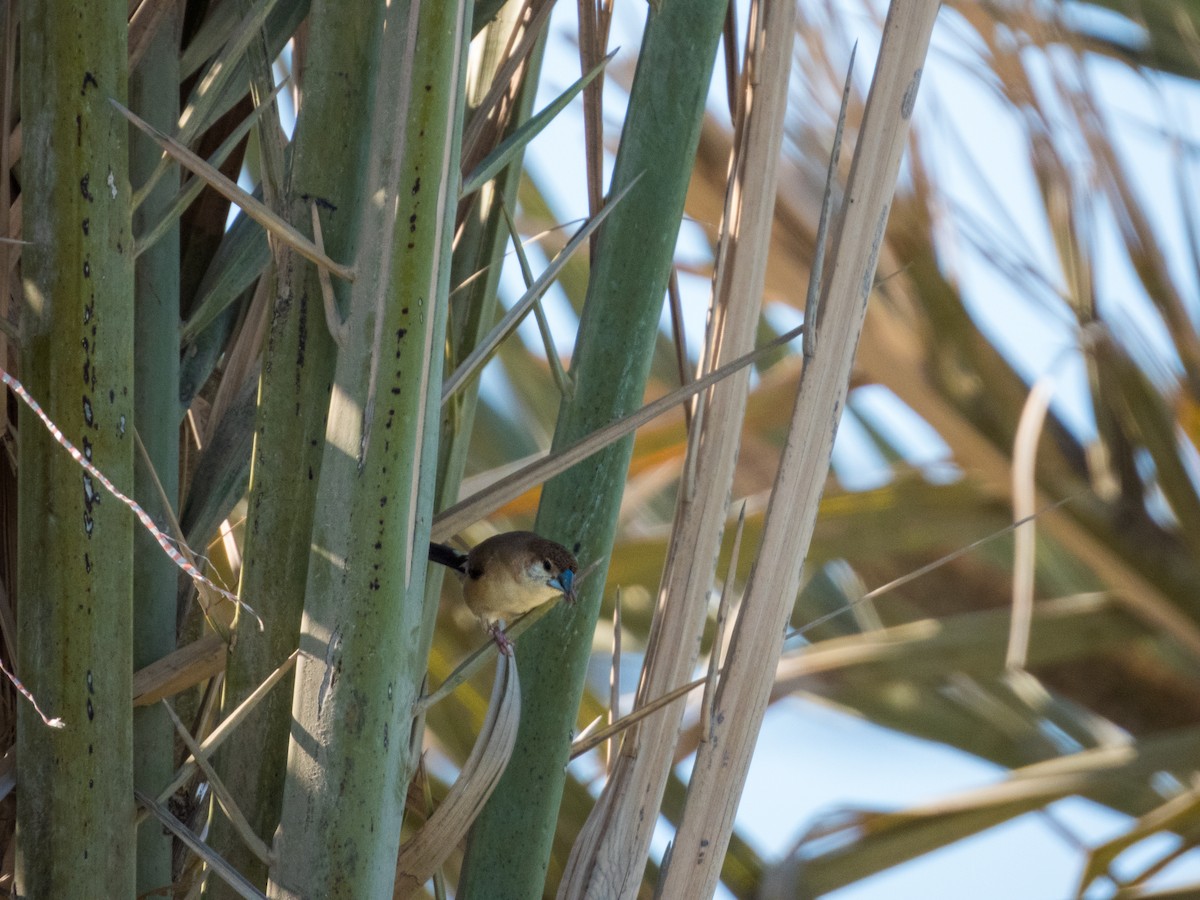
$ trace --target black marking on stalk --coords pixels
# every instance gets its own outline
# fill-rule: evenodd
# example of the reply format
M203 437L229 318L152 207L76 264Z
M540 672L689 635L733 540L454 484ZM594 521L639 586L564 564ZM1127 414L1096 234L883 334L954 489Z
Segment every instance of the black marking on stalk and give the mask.
M901 111L902 118L907 121L911 116L914 109L923 69L919 67L915 71L909 83L906 88L902 98Z
M331 212L336 212L338 207L326 198L306 193L301 193L301 199L305 202L312 202L320 209L327 210Z
M93 480L91 476L85 472L83 478L84 495L86 508L90 511L95 505L98 505L100 498L95 489Z

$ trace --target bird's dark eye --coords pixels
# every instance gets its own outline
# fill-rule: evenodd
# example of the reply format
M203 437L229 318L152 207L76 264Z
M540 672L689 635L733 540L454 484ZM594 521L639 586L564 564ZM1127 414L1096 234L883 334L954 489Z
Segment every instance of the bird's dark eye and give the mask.
M542 565L543 569L548 573L552 571L553 567L551 562L548 560L543 560Z

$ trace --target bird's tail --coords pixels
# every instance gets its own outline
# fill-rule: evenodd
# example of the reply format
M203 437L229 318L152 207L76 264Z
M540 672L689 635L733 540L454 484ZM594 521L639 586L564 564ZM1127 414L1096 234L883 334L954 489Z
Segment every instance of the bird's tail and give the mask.
M429 545L429 561L445 566L461 573L465 574L467 557L466 555L449 546L431 541Z

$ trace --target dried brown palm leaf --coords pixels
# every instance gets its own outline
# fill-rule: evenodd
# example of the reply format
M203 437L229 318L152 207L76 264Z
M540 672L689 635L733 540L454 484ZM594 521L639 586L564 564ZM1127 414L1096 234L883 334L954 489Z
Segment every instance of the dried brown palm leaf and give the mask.
M450 792L414 837L402 845L398 859L393 898L410 897L421 888L459 844L496 786L511 754L520 716L520 696L516 660L512 655L497 654L493 692L484 724L474 748Z

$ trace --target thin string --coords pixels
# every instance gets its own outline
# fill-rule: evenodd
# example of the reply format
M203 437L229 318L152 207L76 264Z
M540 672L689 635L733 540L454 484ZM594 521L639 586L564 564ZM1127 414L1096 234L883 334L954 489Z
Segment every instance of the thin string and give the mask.
M0 380L12 390L38 417L53 437L88 474L97 481L114 497L128 507L151 535L172 562L195 582L204 585L221 596L257 615L233 593L219 586L200 572L174 545L172 539L160 530L146 511L135 501L122 492L73 445L16 378L0 367ZM44 722L51 727L61 728L65 725L60 718L48 719L42 712L31 694L14 675L0 664L0 670L31 703Z

